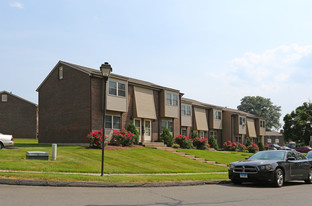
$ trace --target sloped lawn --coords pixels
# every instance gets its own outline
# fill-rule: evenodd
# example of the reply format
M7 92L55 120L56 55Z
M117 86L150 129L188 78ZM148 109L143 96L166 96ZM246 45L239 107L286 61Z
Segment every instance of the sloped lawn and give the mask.
M189 155L193 155L196 157L200 158L204 158L207 160L212 161L216 161L216 162L221 164L225 164L229 165L232 162L236 161L245 160L245 158L250 156L254 154L252 153L232 152L212 151L205 150L187 149L179 149L176 151L183 152Z
M55 161L50 160L46 161L42 160L26 160L26 151L41 151L48 152L51 158L52 149L51 145L39 145L36 140L14 139L15 143L15 149L6 149L0 150L0 165L2 170L42 171L47 172L71 172L94 173L100 173L101 165L101 150L97 149L89 149L79 146L58 146L57 155L57 160ZM140 173L191 173L214 172L222 172L227 171L227 168L199 162L165 151L146 148L133 148L125 150L105 150L104 167L104 173L129 173L133 174ZM217 155L218 158L222 159L222 157ZM202 155L205 153L198 153Z

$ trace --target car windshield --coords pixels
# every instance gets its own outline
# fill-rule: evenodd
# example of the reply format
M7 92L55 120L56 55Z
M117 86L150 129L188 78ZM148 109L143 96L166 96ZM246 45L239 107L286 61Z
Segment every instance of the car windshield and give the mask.
M266 151L264 152L259 152L250 157L249 160L284 160L285 152L286 151Z
M309 152L306 157L310 159L312 159L312 153L310 152Z

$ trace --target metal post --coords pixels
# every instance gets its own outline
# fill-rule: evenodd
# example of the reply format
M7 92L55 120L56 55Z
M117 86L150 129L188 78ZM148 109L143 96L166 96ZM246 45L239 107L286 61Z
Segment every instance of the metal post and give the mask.
M105 175L104 174L104 151L105 135L105 127L106 111L106 85L108 77L105 77L104 75L103 80L103 85L104 83L103 88L104 92L103 97L103 126L102 143L102 157L101 172L101 176Z

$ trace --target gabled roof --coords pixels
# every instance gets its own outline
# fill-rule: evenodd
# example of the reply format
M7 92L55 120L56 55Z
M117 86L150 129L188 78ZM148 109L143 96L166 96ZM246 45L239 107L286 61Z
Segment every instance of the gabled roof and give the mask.
M225 107L224 106L223 111L234 113L241 115L242 115L253 118L257 118L264 119L264 118L258 116L242 111L238 110Z
M59 61L49 74L39 86L36 91L38 91L40 88L52 73L52 72L62 64L72 68L90 75L90 76L94 76L99 78L103 78L101 73L99 69L98 70L82 66L66 62L62 61ZM111 73L110 76L111 78L115 78L122 79L129 82L130 84L139 85L156 89L163 90L161 89L177 92L183 95L179 90L174 89L166 87L161 86L153 83L128 77Z
M192 105L206 108L213 108L222 110L223 108L224 107L209 104L203 103L196 100L191 99L187 98L184 98L183 96L182 101L183 102L184 102L192 104Z
M28 103L33 105L37 107L37 104L34 103L20 97L13 94L11 93L13 92L8 92L4 90L5 91L0 91L0 96L2 94L6 94L12 96L21 100Z

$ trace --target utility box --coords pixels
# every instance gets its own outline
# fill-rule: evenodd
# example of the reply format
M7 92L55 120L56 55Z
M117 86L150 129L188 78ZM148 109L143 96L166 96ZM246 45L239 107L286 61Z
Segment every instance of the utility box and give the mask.
M43 160L48 160L49 158L49 154L47 152L39 151L27 151L26 154L26 159L30 159Z

